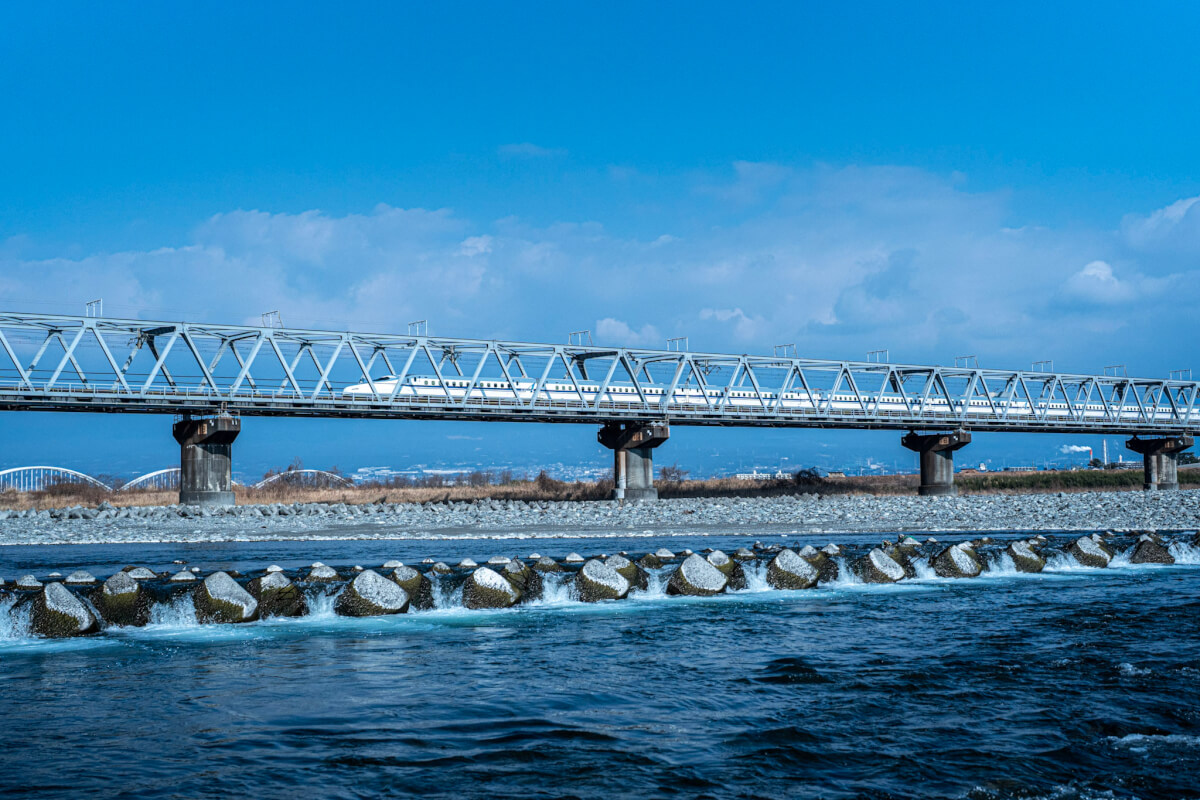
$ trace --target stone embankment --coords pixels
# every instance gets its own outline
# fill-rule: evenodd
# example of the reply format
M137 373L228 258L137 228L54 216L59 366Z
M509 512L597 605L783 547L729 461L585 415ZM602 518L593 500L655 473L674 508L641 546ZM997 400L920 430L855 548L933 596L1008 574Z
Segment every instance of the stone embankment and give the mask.
M428 534L467 535L514 531L537 536L653 531L792 532L1060 531L1200 528L1200 490L1143 493L1133 492L969 496L936 498L891 496L832 496L802 495L766 498L690 498L646 503L483 501L418 504L282 504L210 509L184 506L70 508L39 511L0 510L0 544L52 544L85 542L218 541L224 540L352 538L371 539L405 538Z
M435 608L500 609L543 601L552 588L558 600L592 603L624 601L631 597L670 596L708 597L745 590L805 591L820 587L894 583L913 579L974 579L984 573L1036 573L1048 569L1105 569L1114 565L1200 563L1200 536L1194 532L1161 535L1151 530L1129 535L1110 531L1079 536L1037 535L1025 538L983 536L952 543L903 535L879 544L791 548L758 542L728 554L719 550L601 554L586 558L574 552L559 561L533 553L526 559L496 555L482 565L465 558L455 567L428 558L417 567L390 560L378 568L332 567L320 562L290 571L273 564L252 575L220 570L205 575L199 566L158 573L142 566L130 566L102 581L85 571L23 576L11 582L0 581L0 613L24 620L30 635L52 638L90 635L112 627L140 627L155 622L155 609L172 609L174 621L184 615L198 624L242 624L266 618L303 616L322 606L340 616L361 617L416 613Z

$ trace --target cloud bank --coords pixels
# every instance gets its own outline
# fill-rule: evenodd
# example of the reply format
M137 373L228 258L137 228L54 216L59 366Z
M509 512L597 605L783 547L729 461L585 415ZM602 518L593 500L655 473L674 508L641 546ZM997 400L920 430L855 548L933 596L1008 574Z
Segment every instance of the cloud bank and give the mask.
M285 324L403 331L411 319L429 319L432 334L565 341L567 331L590 328L597 343L663 347L667 337L687 335L693 350L769 352L774 344L795 342L802 356L860 359L869 349L888 348L894 360L953 363L953 356L975 352L984 366L1026 366L1033 359L1054 358L1059 368L1095 369L1118 358L1131 361L1130 372L1154 373L1191 362L1192 309L1200 293L1200 198L1187 198L1147 212L1134 210L1105 230L1016 224L1007 192L971 192L962 178L901 167L791 168L783 165L738 163L728 172L672 179L670 210L613 210L612 218L535 224L519 218L473 221L449 209L404 209L381 205L366 213L336 216L314 210L296 214L236 209L200 222L187 240L152 249L54 258L24 258L18 245L0 246L0 296L8 307L27 308L28 298L67 298L73 305L102 295L111 315L257 322L262 311L280 309ZM513 156L545 156L536 145L511 145ZM639 176L607 177L637 192Z

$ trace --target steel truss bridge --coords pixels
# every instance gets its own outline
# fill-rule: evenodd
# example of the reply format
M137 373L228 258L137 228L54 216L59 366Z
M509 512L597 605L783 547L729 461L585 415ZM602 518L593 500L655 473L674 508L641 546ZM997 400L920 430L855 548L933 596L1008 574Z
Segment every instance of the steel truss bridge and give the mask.
M1105 434L1178 435L1192 431L1200 418L1200 382L1074 374L505 341L0 312L0 409L209 415L476 420L582 423L651 422L692 425L886 429L948 429ZM406 380L419 377L433 390L419 397L401 394ZM807 408L786 407L784 396L812 398ZM575 387L573 397L549 390L552 385ZM682 389L695 389L692 402L678 402ZM625 386L618 403L608 389Z

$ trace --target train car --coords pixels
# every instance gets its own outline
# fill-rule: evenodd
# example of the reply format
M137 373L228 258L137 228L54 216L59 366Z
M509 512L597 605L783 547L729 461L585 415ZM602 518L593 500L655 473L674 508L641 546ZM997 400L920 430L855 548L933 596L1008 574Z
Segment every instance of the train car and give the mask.
M908 398L895 394L857 396L853 394L800 390L780 393L744 387L714 389L686 386L675 388L667 405L706 408L756 409L768 412L824 412L894 414L908 414L911 409L921 408L933 414L958 415L965 412L960 403L950 404L944 397ZM344 399L406 399L462 401L469 394L472 401L530 404L538 383L529 379L471 379L457 377L440 380L434 377L408 376L400 383L394 375L385 375L371 382L347 386L342 393ZM590 381L575 383L559 381L546 381L539 392L537 402L636 407L661 404L666 390L660 386L639 387L629 383L614 382L605 387ZM994 394L991 400L976 398L966 403L965 416L991 417L1104 418L1107 414L1104 405L1097 403L1071 406L1065 402L1029 401L1023 398L1005 399ZM1151 418L1170 420L1171 410L1159 407L1150 411ZM1119 416L1129 419L1141 419L1141 410L1128 406Z

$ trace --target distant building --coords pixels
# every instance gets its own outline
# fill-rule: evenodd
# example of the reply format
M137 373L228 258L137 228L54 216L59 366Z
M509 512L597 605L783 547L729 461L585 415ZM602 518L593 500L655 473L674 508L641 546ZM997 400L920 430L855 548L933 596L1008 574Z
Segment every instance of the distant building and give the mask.
M737 473L735 476L736 479L745 480L758 480L763 481L781 479L786 479L792 476L779 470L773 473L765 472L759 472L756 470L750 473Z

